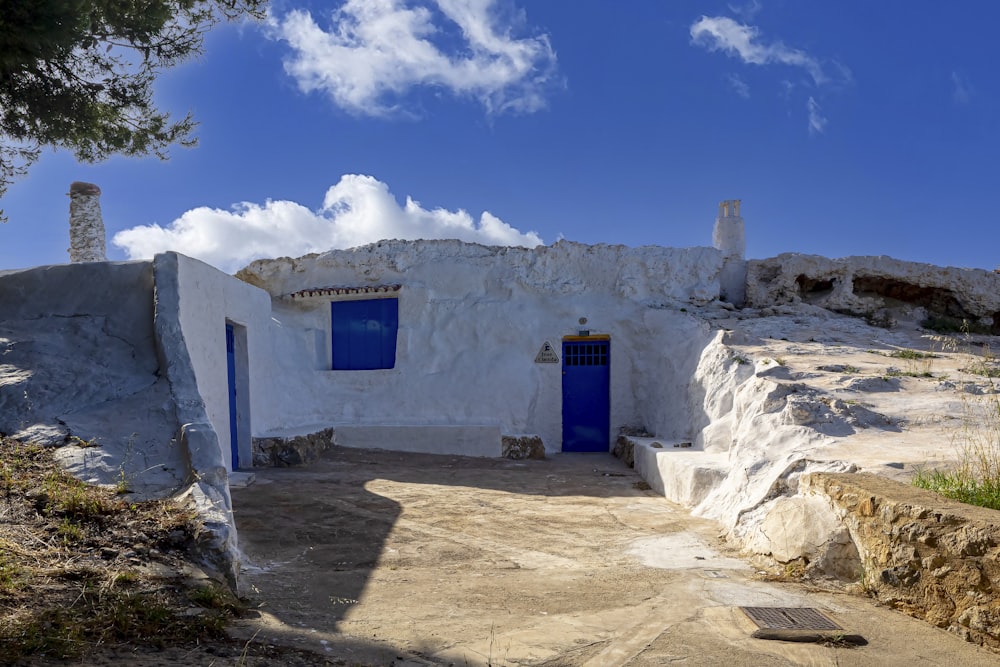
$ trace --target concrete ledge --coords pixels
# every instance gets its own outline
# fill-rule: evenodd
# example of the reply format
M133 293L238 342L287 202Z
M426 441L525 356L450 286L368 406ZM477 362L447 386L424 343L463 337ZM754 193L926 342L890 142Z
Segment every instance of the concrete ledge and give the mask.
M356 448L372 448L419 453L444 454L484 457L501 457L501 437L499 425L336 425L334 445Z
M671 501L690 507L699 504L713 488L721 484L729 469L728 454L711 453L679 446L687 442L678 441L628 437L631 442L635 469L651 488Z

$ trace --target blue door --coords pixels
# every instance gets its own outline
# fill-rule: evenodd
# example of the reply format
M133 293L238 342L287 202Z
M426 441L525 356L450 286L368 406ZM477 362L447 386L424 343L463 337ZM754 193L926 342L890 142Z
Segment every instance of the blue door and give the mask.
M607 452L610 448L610 389L609 356L610 340L581 340L577 341L563 341L562 411L563 415L563 452Z
M235 346L234 325L226 324L226 333L227 364L229 409L230 439L232 466L233 471L239 468L238 458L238 433L236 381Z

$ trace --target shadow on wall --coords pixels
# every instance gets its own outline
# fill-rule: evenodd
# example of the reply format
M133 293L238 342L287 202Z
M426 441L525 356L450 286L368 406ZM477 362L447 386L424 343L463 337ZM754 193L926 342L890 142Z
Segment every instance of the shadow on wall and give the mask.
M142 495L161 497L179 489L187 475L187 468L174 439L179 430L167 379L161 375L153 323L153 274L150 262L94 263L46 266L6 273L0 277L0 348L4 360L0 372L0 430L14 437L46 445L77 444L60 450L61 462L72 474L90 483L115 484L123 480Z

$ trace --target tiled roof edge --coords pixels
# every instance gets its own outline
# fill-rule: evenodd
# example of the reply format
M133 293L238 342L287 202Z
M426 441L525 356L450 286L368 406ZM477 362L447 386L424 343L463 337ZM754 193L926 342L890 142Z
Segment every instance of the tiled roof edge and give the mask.
M293 300L297 300L301 299L359 295L372 294L386 294L399 292L402 286L399 284L381 285L352 287L348 286L332 287L320 287L304 289L284 295L284 297Z

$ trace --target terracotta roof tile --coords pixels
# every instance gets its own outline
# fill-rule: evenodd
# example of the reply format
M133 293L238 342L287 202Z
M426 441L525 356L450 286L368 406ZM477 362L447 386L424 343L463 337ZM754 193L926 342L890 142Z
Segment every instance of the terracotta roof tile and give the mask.
M401 288L400 284L393 285L351 286L337 286L309 288L283 295L292 300L298 300L312 298L323 298L362 295L382 295L399 292Z

